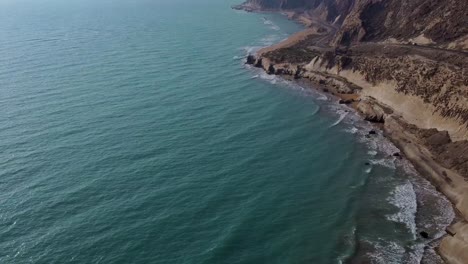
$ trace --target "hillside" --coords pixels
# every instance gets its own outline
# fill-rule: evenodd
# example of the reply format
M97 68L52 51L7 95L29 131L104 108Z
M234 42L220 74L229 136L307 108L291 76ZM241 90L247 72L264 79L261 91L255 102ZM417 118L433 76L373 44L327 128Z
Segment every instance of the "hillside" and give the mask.
M239 7L252 11L257 10L272 10L293 11L300 14L317 18L334 25L338 30L330 44L337 45L348 45L359 42L377 41L410 42L447 48L468 50L468 1L462 0L339 0L250 0Z

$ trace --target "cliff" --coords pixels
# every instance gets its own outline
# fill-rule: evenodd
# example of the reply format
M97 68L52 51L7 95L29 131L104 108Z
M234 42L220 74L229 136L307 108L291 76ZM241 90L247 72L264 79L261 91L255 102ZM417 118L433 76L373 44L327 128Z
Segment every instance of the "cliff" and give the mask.
M248 56L247 63L262 68L268 73L313 83L317 87L341 98L340 102L350 104L369 121L379 123L384 132L413 164L421 174L429 180L452 201L462 221L449 228L448 234L442 241L438 249L441 256L449 263L468 263L468 150L468 73L468 1L463 0L250 0L238 7L250 11L280 11L306 25L307 29L292 36L287 40Z
M339 33L335 39L335 44L348 44L349 42L370 41L382 41L391 39L395 39L399 41L410 41L425 45L430 44L455 48L462 48L466 49L468 29L467 24L468 20L467 15L468 2L463 0L392 0L386 1L364 0L357 0L354 4L354 8L347 16Z
M425 129L435 128L448 131L453 140L457 141L468 139L468 75L464 73L468 65L468 57L466 53L448 50L442 50L416 46L393 44L365 44L357 45L344 49L339 49L314 47L313 37L310 36L287 46L278 46L274 49L267 48L260 51L258 55L257 66L262 67L269 73L295 76L297 78L305 78L316 82L329 83L333 80L340 79L347 80L343 87L355 86L360 88L353 91L364 97L372 97L393 109L410 123Z
M259 10L272 10L293 11L300 14L318 18L336 26L337 31L330 43L335 46L350 45L361 42L367 42L384 41L404 43L415 43L421 45L428 45L446 48L468 50L468 1L464 0L332 0L250 0L238 7L252 11Z
M260 50L258 54L249 56L247 62L263 69L270 74L282 75L286 78L306 80L341 98L344 103L352 103L367 121L382 123L384 132L399 148L421 173L452 201L463 219L468 220L468 76L464 73L468 63L468 56L464 53L453 51L393 44L362 44L343 49L326 48L313 46L313 36L298 38L296 42L277 45L275 49L267 48ZM459 239L468 237L468 229L460 229L457 234L445 238L440 245L440 254L450 263L468 263L468 259L464 250L468 248L467 239Z

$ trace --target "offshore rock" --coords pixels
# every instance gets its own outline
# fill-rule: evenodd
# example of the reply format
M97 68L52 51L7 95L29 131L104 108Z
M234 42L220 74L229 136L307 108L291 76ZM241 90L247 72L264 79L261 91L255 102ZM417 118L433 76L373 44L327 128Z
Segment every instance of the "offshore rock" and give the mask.
M255 64L256 60L255 56L251 54L250 53L247 57L246 65L247 64L251 65Z

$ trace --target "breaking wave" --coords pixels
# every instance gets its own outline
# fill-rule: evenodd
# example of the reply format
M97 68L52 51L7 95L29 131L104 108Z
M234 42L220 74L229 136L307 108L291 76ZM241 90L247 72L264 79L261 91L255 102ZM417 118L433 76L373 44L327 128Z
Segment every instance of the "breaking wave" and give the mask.
M388 158L381 158L383 159L378 159L370 160L371 164L378 165L392 169L396 169L396 168L395 164L394 159Z
M411 232L415 239L416 235L416 221L415 221L417 209L417 200L416 193L411 182L409 180L403 184L399 185L392 191L391 195L388 199L388 201L399 209L397 213L388 216L388 219L393 221L402 223L406 225Z
M347 116L349 112L348 112L344 110L337 110L337 112L339 115L339 116L338 120L333 123L330 127L333 127L341 123L346 116Z
M273 22L272 21L265 18L263 18L263 22L264 24L269 26L269 28L273 30L278 31L280 30L280 27L278 26Z

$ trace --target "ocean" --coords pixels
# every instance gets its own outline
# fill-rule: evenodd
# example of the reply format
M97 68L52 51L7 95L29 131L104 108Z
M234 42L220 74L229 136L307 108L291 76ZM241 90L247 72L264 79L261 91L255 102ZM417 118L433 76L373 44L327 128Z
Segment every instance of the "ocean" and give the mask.
M437 263L438 258L428 244L440 236L454 217L450 204L404 160L391 155L399 151L378 132L368 136L371 127L346 106L337 104L337 99L243 65L247 54L282 40L303 27L279 14L254 14L230 9L240 1L194 0L0 0L0 217L0 263L282 263L416 263L423 258ZM430 233L429 241L420 237L421 230Z

